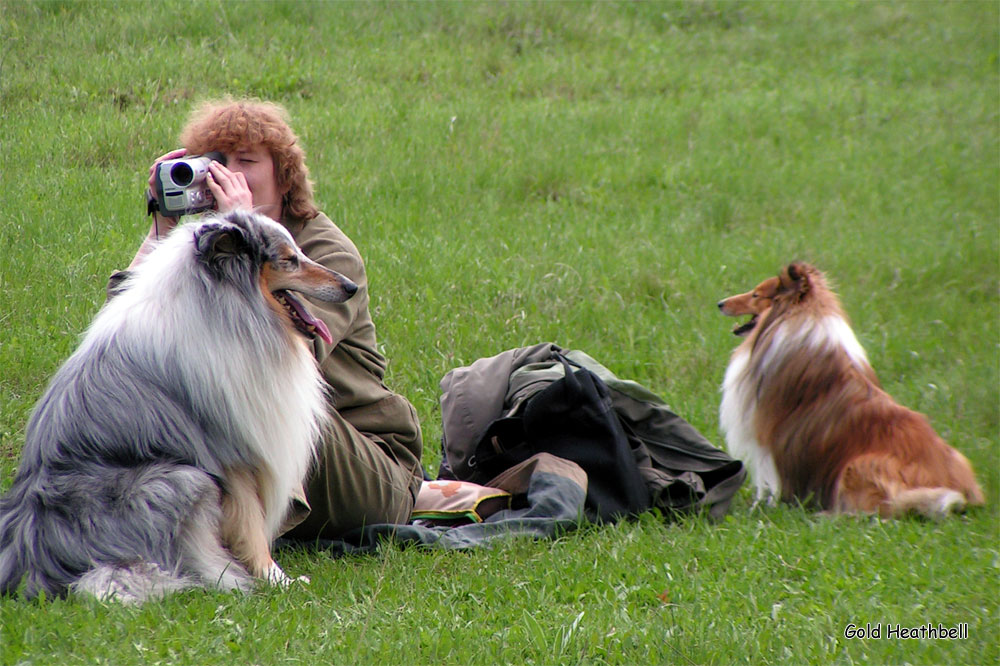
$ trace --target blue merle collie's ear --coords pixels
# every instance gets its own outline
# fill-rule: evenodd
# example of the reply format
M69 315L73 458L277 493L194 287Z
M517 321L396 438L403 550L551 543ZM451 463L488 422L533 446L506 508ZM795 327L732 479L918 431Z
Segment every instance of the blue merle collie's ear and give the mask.
M217 223L206 223L194 232L194 241L198 258L204 262L209 263L215 260L246 253L248 248L247 240L242 229L232 225Z
M225 265L242 257L247 257L250 253L250 246L244 230L236 225L213 222L208 222L194 232L195 253L198 260L214 271L221 271Z

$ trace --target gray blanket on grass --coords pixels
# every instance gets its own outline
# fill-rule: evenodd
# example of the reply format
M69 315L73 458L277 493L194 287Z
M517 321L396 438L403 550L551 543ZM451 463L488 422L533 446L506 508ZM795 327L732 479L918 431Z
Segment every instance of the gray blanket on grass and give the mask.
M486 485L510 492L516 500L512 508L499 511L487 517L483 522L453 527L431 526L414 521L408 524L377 524L354 530L338 540L295 541L279 538L276 548L320 548L336 556L375 553L382 543L390 542L400 546L416 545L441 549L468 549L492 545L495 540L521 536L539 539L551 539L574 529L585 521L583 512L587 489L587 476L576 463L542 453L508 470Z

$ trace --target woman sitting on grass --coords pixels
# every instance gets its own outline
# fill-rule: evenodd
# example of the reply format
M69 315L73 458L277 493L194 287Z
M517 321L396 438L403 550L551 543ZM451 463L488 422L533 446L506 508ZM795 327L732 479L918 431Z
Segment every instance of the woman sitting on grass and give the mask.
M285 537L304 540L337 538L366 524L407 522L423 477L421 462L422 442L418 418L411 403L385 386L386 359L379 353L371 314L365 268L361 255L349 237L315 206L304 154L281 106L263 101L227 100L205 102L195 110L181 134L183 148L166 153L150 167L150 191L155 193L154 176L157 162L216 150L226 156L226 165L212 161L207 182L220 213L245 208L270 217L285 226L307 257L348 277L358 285L358 292L345 303L310 305L311 312L328 326L334 344L313 340L313 351L329 388L330 425L320 444L318 458L302 495L294 497ZM141 262L160 236L171 230L178 220L155 213L152 226L131 265ZM124 274L117 273L109 288L113 290Z

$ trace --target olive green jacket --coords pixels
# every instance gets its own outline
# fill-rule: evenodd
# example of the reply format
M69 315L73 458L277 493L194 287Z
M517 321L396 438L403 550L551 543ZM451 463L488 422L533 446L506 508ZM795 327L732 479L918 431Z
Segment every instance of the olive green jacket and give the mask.
M386 387L384 380L387 362L377 349L376 331L369 309L368 279L363 261L356 245L323 213L307 222L296 221L284 222L297 244L309 258L348 277L359 286L356 294L344 303L328 303L309 301L310 311L328 326L334 345L328 345L317 337L314 341L314 352L326 381L333 390L331 405L362 432L381 436L403 434L408 438L419 435L419 425L409 403ZM377 407L378 419L372 420L366 414L387 400L394 404L393 408Z
M349 278L358 285L358 291L344 303L308 302L311 312L326 324L334 341L330 346L317 337L313 342L313 349L325 380L332 390L329 399L332 407L361 433L372 440L400 465L414 470L414 496L422 478L421 452L422 444L419 420L413 406L403 397L390 390L383 382L388 362L377 350L376 331L369 309L368 281L364 263L357 248L350 238L322 213L308 221L283 221L294 240L310 259ZM290 518L292 525L305 516L297 509ZM297 506L303 498L295 498Z

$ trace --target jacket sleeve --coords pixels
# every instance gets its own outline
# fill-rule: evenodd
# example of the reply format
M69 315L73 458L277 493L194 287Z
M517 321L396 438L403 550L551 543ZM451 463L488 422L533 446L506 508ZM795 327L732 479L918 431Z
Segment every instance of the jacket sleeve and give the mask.
M494 420L502 416L511 373L526 364L549 359L555 351L562 350L557 344L545 342L528 347L507 350L490 358L481 358L469 366L452 369L440 382L441 394L443 465L458 479L468 478L470 469L468 463L478 442Z

